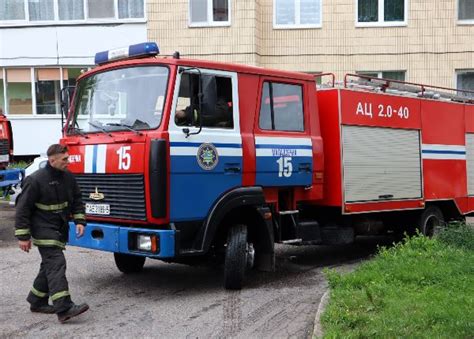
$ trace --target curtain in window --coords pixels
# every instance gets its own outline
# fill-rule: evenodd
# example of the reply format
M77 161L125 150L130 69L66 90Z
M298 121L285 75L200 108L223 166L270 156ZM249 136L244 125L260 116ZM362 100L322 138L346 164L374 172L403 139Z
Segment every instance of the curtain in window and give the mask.
M459 10L458 8L459 13L458 16L459 20L474 20L474 1L472 0L459 0Z
M144 4L143 0L119 0L118 2L118 6L119 18L143 18L144 16Z
M279 25L292 25L296 24L295 13L295 0L276 0L276 9L275 7L276 15L276 24Z
M84 4L83 0L58 0L59 12L59 20L84 20Z
M4 0L0 2L0 20L25 20L24 2L23 0Z
M190 9L191 22L195 23L202 22L207 22L207 0L190 0Z
M377 22L378 20L378 0L358 0L358 22Z
M311 25L311 24L315 25L321 23L320 12L321 0L300 0L300 24L305 25Z
M88 0L88 17L94 19L99 18L111 18L115 17L114 10L114 0Z
M404 21L404 1L406 0L384 0L384 21Z
M29 17L30 21L37 21L54 20L54 5L53 0L28 0Z
M213 20L219 22L224 21L228 21L229 19L229 15L228 0L213 0Z

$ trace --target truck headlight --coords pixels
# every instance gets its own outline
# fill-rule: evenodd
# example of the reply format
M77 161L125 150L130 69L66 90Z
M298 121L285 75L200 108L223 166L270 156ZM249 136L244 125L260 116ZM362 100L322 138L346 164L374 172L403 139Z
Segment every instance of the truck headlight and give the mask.
M136 240L137 238L137 249L140 250L155 253L157 252L158 246L157 236L156 235L144 234L138 234Z

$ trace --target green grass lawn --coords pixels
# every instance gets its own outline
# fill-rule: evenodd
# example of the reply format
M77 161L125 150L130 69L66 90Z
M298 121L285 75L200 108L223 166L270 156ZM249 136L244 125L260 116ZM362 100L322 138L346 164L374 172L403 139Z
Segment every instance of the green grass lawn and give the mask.
M340 274L332 270L326 271L331 289L330 301L321 319L325 336L329 338L367 337L440 338L474 338L474 230L468 226L459 223L444 230L434 239L418 236L409 238L389 249L382 248L374 259L361 265L356 271L348 274Z

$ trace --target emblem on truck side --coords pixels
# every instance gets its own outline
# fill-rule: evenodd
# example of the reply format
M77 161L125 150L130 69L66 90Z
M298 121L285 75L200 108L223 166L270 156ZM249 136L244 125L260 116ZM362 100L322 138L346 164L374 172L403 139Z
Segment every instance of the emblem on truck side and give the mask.
M105 198L104 194L99 192L98 189L98 187L95 187L95 192L89 194L89 198L93 200L103 200Z
M217 166L218 162L218 155L216 147L211 144L205 143L200 145L198 149L197 156L197 160L200 167L205 170L211 170L213 169Z

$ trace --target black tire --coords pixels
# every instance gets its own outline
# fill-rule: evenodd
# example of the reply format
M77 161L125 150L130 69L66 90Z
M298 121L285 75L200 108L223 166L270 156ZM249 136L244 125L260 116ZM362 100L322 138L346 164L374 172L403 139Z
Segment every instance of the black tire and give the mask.
M228 233L226 250L225 254L224 275L224 286L226 289L237 290L241 289L242 287L245 276L245 272L247 264L247 226L239 224L230 228Z
M140 256L130 255L119 253L114 253L114 257L117 268L122 272L126 274L131 273L137 273L142 271L146 258L147 257Z
M436 206L429 206L422 212L419 218L417 226L419 231L424 235L428 237L434 236L444 224L444 218L441 210Z

